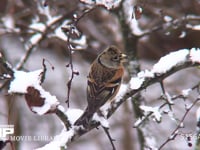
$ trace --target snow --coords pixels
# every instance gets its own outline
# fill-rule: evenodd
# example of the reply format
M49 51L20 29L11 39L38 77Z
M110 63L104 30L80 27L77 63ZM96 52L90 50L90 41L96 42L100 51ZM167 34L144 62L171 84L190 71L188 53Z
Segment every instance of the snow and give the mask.
M100 122L101 126L106 127L104 128L109 128L109 123L107 119L102 116L99 116L96 112L93 116L93 120L97 121L95 122Z
M60 14L59 16L55 16L48 19L50 20L47 21L47 25L50 26L59 20L62 16Z
M182 62L186 61L187 57L189 53L190 52L186 49L184 49L174 52L172 52L165 56L160 59L153 67L152 72L158 74L166 73L169 70L173 67L177 65L177 64L184 63Z
M66 34L62 31L62 27L67 28L69 28L69 25L68 25L70 21L69 20L65 20L55 31L55 33L56 37L57 37L65 41L67 41L68 38L67 38Z
M3 17L2 16L2 21L5 27L9 29L14 29L15 25L14 19L13 19L12 15L8 15L10 14L7 15Z
M62 17L61 15L57 16L52 16L51 13L49 6L44 7L41 2L40 4L38 1L37 6L37 7L39 11L39 13L45 15L47 18L47 26L50 26L55 22Z
M154 76L153 72L148 70L146 70L139 72L137 75L137 77L132 77L129 83L130 84L130 88L134 90L139 89L142 85L145 80L145 78L153 78Z
M61 27L58 27L55 31L55 33L56 37L57 37L65 41L67 41L68 38L67 38L66 34L62 31Z
M73 43L78 44L75 48L76 50L80 49L84 49L88 46L86 45L87 41L86 36L82 35L79 39L73 39Z
M179 38L183 38L186 37L186 32L184 31L183 30L179 36Z
M185 104L185 109L188 110L192 108L193 107L193 103L188 103L190 104Z
M37 90L39 90L42 98L45 98L44 105L40 107L32 107L32 110L37 113L37 114L42 115L49 111L50 110L55 110L56 108L59 104L58 100L57 100L56 96L51 95L50 93L44 90L41 86L37 86Z
M200 63L200 48L193 48L190 50L189 57L190 55L190 59L192 62L196 62Z
M165 110L165 111L171 120L177 122L174 112L169 109L167 110Z
M132 77L129 83L130 83L130 88L134 90L139 89L143 83L144 82L144 78Z
M70 21L69 20L65 20L55 31L55 36L62 40L67 41L68 39L67 35L64 33L62 29L63 27L72 31L74 35L75 34L76 34L78 38L79 36L80 38L75 39L71 40L70 38L70 42L75 43L73 44L77 44L75 48L77 50L81 49L85 49L86 47L86 45L87 41L86 36L80 34L80 33L77 28L69 25ZM74 47L70 47L73 49L74 49Z
M187 97L188 96L190 91L192 91L192 89L185 89L183 90L182 90L181 94L185 97Z
M67 142L71 140L71 139L74 135L74 130L70 129L72 130L66 131L64 128L61 133L58 135L54 137L53 141L52 141L44 146L45 147L38 148L34 150L59 150L62 148L60 147L65 147L65 149L67 148L66 143L67 145Z
M138 118L136 122L134 123L134 127L138 127L144 119L146 117L141 117L143 118Z
M164 21L166 22L170 22L174 19L170 16L164 16Z
M127 84L121 84L120 88L115 98L115 102L118 102L125 94L127 92L128 86Z
M121 0L94 0L96 1L92 0L81 0L79 1L92 5L96 4L94 5L102 5L106 7L108 9L116 8L119 4L120 4Z
M128 89L129 85L128 87L128 84L121 84L120 88L117 94L114 99L105 103L100 109L101 113L105 116L107 116L108 112L109 109L114 106L115 108L115 104L117 104L126 93ZM112 102L112 106L111 104Z
M196 112L196 119L198 123L200 120L200 107L199 107Z
M192 29L195 30L200 30L200 25L196 25L192 26Z
M135 16L134 12L135 13L133 6L135 5L131 2L133 1L127 0L125 0L123 3L123 10L126 16L125 18L126 18L127 25L128 23L130 27L133 34L136 35L140 36L141 35L144 33L140 28L138 22L135 17L133 18L132 16Z
M191 60L189 61L200 63L200 49L198 48L194 48L190 49L183 49L173 52L172 52L165 56L161 58L160 59L153 67L152 70L146 70L142 71L137 74L137 77L132 77L129 83L130 84L130 88L134 90L139 89L142 85L146 78L151 78L155 77L156 74L161 74L165 73L171 69L172 68L179 64L183 63L189 59ZM170 100L169 96L168 99L169 100ZM165 95L168 96L170 95Z
M33 23L29 26L32 30L33 29L37 31L43 32L47 29L46 28L45 24L44 24L40 22L36 22L38 23Z
M173 140L179 133L179 130L176 130L175 133L171 134L169 138L169 140Z
M152 107L141 105L140 108L141 109L145 112L150 112L154 113L152 115L155 117L156 121L161 121L161 117L162 117L160 112L159 111L159 107Z
M42 34L41 33L37 33L33 35L29 40L29 41L32 45L36 45L41 39L42 38Z
M41 75L41 73L44 71L41 69L39 70L38 70L31 72L18 71L14 71L14 80L10 83L10 87L9 88L8 93L25 93L27 92L27 88L28 86L32 86L34 87L40 85Z
M143 70L145 71L140 71L137 76L140 78L147 78L145 77L153 78L154 76L153 72L152 72L148 70Z
M167 100L167 102L172 105L173 104L175 103L173 102L171 97L169 93L167 92L165 93Z
M71 124L74 124L75 122L84 112L83 110L77 109L68 108L66 112L65 113L67 116Z
M40 70L38 70L30 72L18 71L14 71L14 79L10 84L10 86L8 92L11 93L19 93L23 94L27 93L27 88L29 87L33 87L39 91L42 98L45 98L44 105L43 105L40 107L33 107L31 108L32 110L33 111L40 115L42 115L46 113L51 110L54 110L59 104L59 103L56 97L51 95L51 94L43 89L40 84L41 82L41 75L43 71L41 68Z

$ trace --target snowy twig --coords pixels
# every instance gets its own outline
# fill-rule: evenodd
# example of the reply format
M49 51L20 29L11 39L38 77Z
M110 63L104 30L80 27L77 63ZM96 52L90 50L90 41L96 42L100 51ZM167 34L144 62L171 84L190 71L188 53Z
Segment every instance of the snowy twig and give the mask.
M137 93L142 91L143 90L144 90L151 85L156 83L162 81L169 76L182 69L189 68L187 67L192 67L200 65L200 62L196 61L196 62L191 59L190 60L190 56L188 56L190 51L187 51L189 52L185 54L187 55L183 55L184 59L183 60L179 58L178 60L176 56L176 59L181 62L174 64L169 64L170 67L165 69L167 70L164 73L164 70L159 70L160 73L156 73L150 77L150 75L144 78L140 84L141 85L136 87L138 88L132 89L131 89L125 93L122 97L112 102L110 107L107 111L107 118L111 117L112 115L119 106L125 101L131 97L134 97ZM88 132L92 129L97 127L101 124L97 122L98 123L92 124L90 124L84 128L82 128L78 131L77 132L78 136L73 136L76 138L72 138L75 140L78 137ZM165 55L166 59L171 61L169 57L173 56L171 55L167 56L166 57ZM162 60L155 65L161 64ZM162 105L166 105L166 103ZM154 69L155 70L156 66ZM130 84L132 84L131 82Z
M81 16L77 17L77 15L74 15L73 21L70 25L68 28L68 26L66 27L62 27L62 31L67 35L67 47L69 51L69 65L68 63L67 67L70 67L71 71L71 75L69 81L67 83L67 87L68 89L67 94L67 98L66 102L69 108L69 101L71 89L72 83L73 80L75 75L79 75L79 72L74 70L73 62L73 58L72 55L74 51L74 49L71 42L73 41L71 40L73 36L79 37L80 35L79 31L77 29L77 25L82 18L83 18L97 7L92 7L92 8L84 12Z
M67 67L70 67L71 71L71 75L69 81L67 83L67 87L68 89L67 94L67 98L66 102L69 108L69 102L71 101L69 101L71 89L72 82L74 78L74 75L79 75L79 72L74 70L73 61L72 55L73 51L71 47L70 40L70 34L67 41L67 45L69 50L69 65L68 63Z
M200 63L195 63L188 61L186 62L185 62L179 65L172 68L168 71L165 73L158 75L154 76L156 77L150 78L146 78L140 87L141 88L131 90L126 93L120 100L116 102L114 100L113 103L112 102L111 107L108 112L108 117L110 117L117 108L125 101L129 98L133 96L139 92L146 89L149 86L156 83L161 81L162 80L163 80L174 73L182 69L189 68L187 67L192 67L200 65Z
M191 107L185 108L186 111L182 118L177 126L172 132L170 136L171 137L168 137L166 141L157 149L160 150L166 145L166 144L172 140L174 140L178 134L180 128L183 128L183 122L185 119L187 115L190 111L195 105L199 100L200 102L200 98L198 98L189 106Z
M28 72L28 73L20 71L14 71L14 78L16 79L11 82L9 92L25 94L27 102L31 110L41 115L48 113L56 113L65 125L66 128L70 134L70 141L67 142L72 142L79 137L93 129L98 127L101 123L100 121L94 122L83 127L85 128L72 126L73 122L69 121L69 117L62 108L59 104L58 100L48 92L44 90L41 86L41 80L42 76L41 73L46 69L32 72ZM196 66L200 64L198 57L199 50L195 51L189 51L183 55L181 59L177 59L176 55L177 62L172 64L168 64L165 70L158 67L166 60L170 60L173 55L171 54L164 57L156 64L154 66L151 73L146 71L146 77L144 73L142 78L141 72L139 75L138 80L142 80L136 86L132 86L132 81L130 81L130 86L131 84L130 90L127 91L127 87L123 94L124 94L121 98L117 98L117 100L112 102L110 107L109 107L106 115L108 119L121 104L129 98L135 96L139 92L145 89L149 86L157 82L163 81L167 77L176 72L180 70L188 67L192 67ZM173 54L178 54L175 51ZM178 51L179 53L183 51ZM185 115L187 115L188 111ZM195 105L195 103L192 104Z

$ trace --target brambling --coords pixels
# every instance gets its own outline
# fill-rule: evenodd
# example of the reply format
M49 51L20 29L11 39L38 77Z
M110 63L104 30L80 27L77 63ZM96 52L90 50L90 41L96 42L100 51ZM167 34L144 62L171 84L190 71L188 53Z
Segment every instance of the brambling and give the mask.
M85 111L81 117L75 122L75 125L83 125L88 124L92 117L94 113L98 111L100 107L104 105L107 101L111 101L116 95L120 87L122 79L124 72L123 62L126 60L127 56L120 51L116 46L109 46L109 47L105 49L102 53L100 53L91 65L90 70L88 77L87 94L87 99L88 105Z

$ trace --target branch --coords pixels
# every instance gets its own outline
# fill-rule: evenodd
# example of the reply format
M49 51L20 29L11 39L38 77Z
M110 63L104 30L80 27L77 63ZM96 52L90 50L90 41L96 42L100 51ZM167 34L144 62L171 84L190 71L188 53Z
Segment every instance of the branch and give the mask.
M48 92L44 90L41 86L41 78L42 78L41 74L42 70L27 73L20 71L14 71L14 79L11 83L9 91L15 93L15 92L20 93L26 95L26 99L29 107L32 107L31 110L41 115L48 113L56 113L59 118L63 121L67 130L68 131L64 131L60 134L67 134L66 143L68 144L76 140L81 136L93 129L101 125L101 121L97 122L94 121L83 127L81 126L72 126L72 124L64 110L60 109L58 100ZM200 65L199 56L200 49L193 49L189 50L181 50L170 54L160 59L158 63L154 65L153 69L142 76L141 75L136 78L141 82L133 84L138 84L137 87L132 87L132 79L130 82L131 88L127 91L125 91L125 94L121 97L112 102L109 108L106 112L107 119L111 116L123 102L127 100L128 98L133 97L139 92L146 89L149 86L155 83L159 82L159 83L172 74L182 69L190 67L194 67ZM26 81L25 84L16 86L16 84L21 84L21 80ZM162 65L163 63L167 65L163 68L157 68ZM168 61L170 60L170 65L165 62L166 60ZM175 60L171 57L175 55ZM177 59L178 54L181 56ZM175 61L172 65L171 61ZM44 68L43 72L45 70L45 66ZM183 117L185 118L187 114ZM32 87L29 86L32 85Z
M183 122L185 119L187 115L190 111L195 105L199 100L200 102L200 98L197 98L192 104L190 107L186 108L186 111L182 118L177 126L172 132L170 136L171 137L167 137L169 138L157 149L160 150L166 145L166 144L172 140L174 140L178 134L180 128L183 128Z
M189 52L191 51L189 51L187 52L189 53L184 56L186 60L180 62L170 68L165 72L161 73L154 73L153 77L145 77L142 79L142 83L139 87L135 89L131 89L125 93L122 97L112 102L108 110L107 111L107 118L111 117L114 112L119 108L121 104L131 97L134 97L137 93L142 91L153 84L158 83L159 83L171 75L180 70L185 69L189 67L193 67L198 66L200 65L200 62L195 62L191 59L192 57ZM88 132L94 128L98 127L100 124L101 126L100 122L95 122L97 123L90 124L84 128L78 128L75 133L72 139L72 141L77 139L80 136ZM169 59L171 58L167 58L171 61L174 61ZM165 56L166 58L169 56ZM157 65L159 63L158 61ZM132 84L131 82L130 84ZM175 55L175 52L174 53Z
M153 84L158 83L161 81L162 81L169 76L180 70L185 69L191 67L199 66L200 64L200 63L194 63L190 61L187 61L172 68L168 71L165 73L158 75L154 76L156 77L150 78L145 78L145 80L142 84L140 88L131 90L126 93L120 100L116 102L114 100L112 104L111 103L111 107L108 111L108 113L107 117L110 117L119 106L125 101L129 98L133 96L139 92L146 89L148 87Z

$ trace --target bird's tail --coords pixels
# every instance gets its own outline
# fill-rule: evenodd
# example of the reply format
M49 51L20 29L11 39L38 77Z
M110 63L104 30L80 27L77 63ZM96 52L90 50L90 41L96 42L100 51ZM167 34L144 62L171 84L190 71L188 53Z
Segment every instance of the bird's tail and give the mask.
M79 126L80 125L87 126L92 118L93 115L94 114L89 111L88 110L87 108L85 111L81 116L82 117L78 117L80 118L73 124Z

